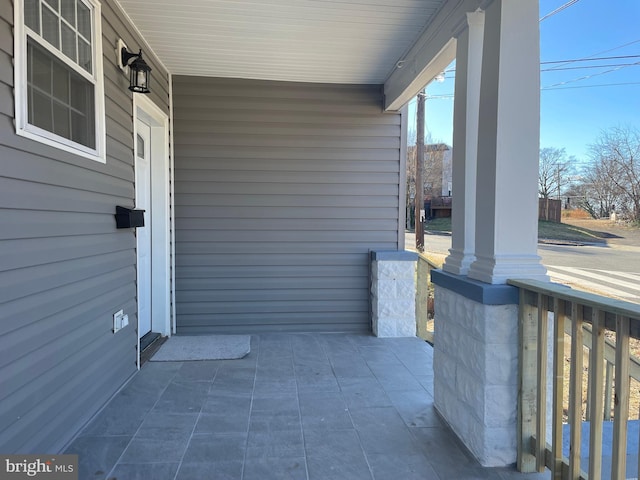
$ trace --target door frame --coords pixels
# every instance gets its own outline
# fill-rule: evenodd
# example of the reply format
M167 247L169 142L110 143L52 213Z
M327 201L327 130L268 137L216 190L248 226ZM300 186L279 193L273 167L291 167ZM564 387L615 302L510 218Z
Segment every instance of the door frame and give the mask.
M137 121L141 120L151 128L150 155L151 185L151 268L152 272L150 289L151 295L151 330L166 336L171 336L171 280L170 227L171 223L169 149L169 116L145 95L133 94L133 124L134 156L136 155L137 141ZM136 272L136 299L137 295L138 276ZM138 337L138 358L140 353L140 342Z
M135 208L144 210L144 226L136 229L136 247L137 333L139 340L152 331L151 285L152 275L151 255L153 250L151 245L153 224L152 219L153 206L151 202L151 162L152 158L151 151L151 128L146 122L136 117L136 136L140 136L144 141L143 152L140 151L140 144L136 138L134 151L135 157L134 166ZM142 256L146 257L146 266L141 264ZM145 315L140 314L144 306L147 311Z

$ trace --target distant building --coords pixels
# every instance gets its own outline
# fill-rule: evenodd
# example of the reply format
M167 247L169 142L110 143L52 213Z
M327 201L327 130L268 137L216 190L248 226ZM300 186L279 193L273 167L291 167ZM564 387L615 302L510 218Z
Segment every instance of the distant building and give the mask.
M423 180L425 207L428 217L441 216L450 216L451 212L452 178L452 148L444 143L436 143L425 145L425 158ZM417 147L414 145L407 148L407 179L408 205L412 205L416 190L415 185L416 161Z

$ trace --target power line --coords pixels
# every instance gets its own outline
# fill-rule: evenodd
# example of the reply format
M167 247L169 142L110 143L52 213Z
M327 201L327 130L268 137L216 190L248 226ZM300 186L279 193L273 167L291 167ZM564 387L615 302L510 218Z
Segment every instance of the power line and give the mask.
M552 71L556 70L561 71L563 66L571 63L580 62L585 62L609 60L618 60L640 58L640 55L626 55L622 56L618 56L596 57L595 56L572 59L540 62L540 65L562 64L554 67L540 71ZM444 71L444 73L455 73L457 69L452 68ZM626 46L631 44L640 42L640 39L624 45L622 46ZM609 51L623 47L621 46L610 50ZM594 66L590 68L595 68L598 66ZM456 77L447 77L451 79ZM628 64L632 66L636 64ZM591 67L583 67L587 69Z
M571 0L566 3L549 13L540 18L539 22L541 22L554 15L577 3L580 0Z
M616 60L636 58L640 58L640 55L609 56L603 57L596 57L596 55L600 55L626 47L640 42L640 38L618 46L598 52L586 57L570 59L540 62L540 65L546 65L559 64L555 67L541 70L541 72L570 70L574 68L562 68L566 65L577 62L599 61L606 60ZM574 69L587 68L602 68L615 67L613 69L551 85L545 87L541 87L541 90L549 90L603 87L611 86L634 85L639 84L635 82L601 84L597 85L572 87L563 87L563 85L605 74L613 72L629 66L639 66L640 62L635 63L604 65L594 65L582 67L576 67ZM442 99L453 98L453 94L444 94L440 95L428 96L429 99ZM452 68L444 71L444 73L455 73L456 69ZM563 9L572 5L576 2L568 2L570 5L566 4ZM453 79L455 75L447 78Z
M541 87L540 91L549 90L579 89L588 88L606 87L619 86L636 85L640 85L640 82L623 82L621 83L612 83L592 85L574 86L565 87L559 86L555 86ZM425 98L430 100L433 99L451 99L455 97L453 93L448 94L426 95ZM411 100L410 104L416 101L415 100Z
M597 55L601 55L635 44L640 42L640 38L636 40L632 41L612 48L598 52L595 53L586 57L582 57L585 59L591 59L595 60ZM565 61L567 65L568 64L579 60L567 60L569 61ZM579 59L580 62L583 59ZM560 67L564 65L559 65L559 67Z
M588 62L593 61L610 60L625 59L636 58L640 58L640 55L625 55L623 56L619 56L597 57L586 57L575 59L564 60L556 61L548 61L540 62L540 65L554 64L563 63Z
M623 67L630 66L638 66L639 64L637 61L636 63L616 64L589 65L572 67L555 68L545 69L540 70L541 72L560 71L575 70L584 69L603 68L612 67L625 66Z
M555 87L551 86L547 87L542 87L541 90L553 90L576 89L590 88L601 87L621 86L632 85L640 85L640 82L623 82L621 83L610 83L606 84L588 85L575 86L565 87Z
M588 79L616 71L618 71L630 65L636 65L640 64L640 62L636 62L638 63L619 66L605 71L587 75L569 80L550 85L545 88L552 88L558 86L566 85L566 84Z

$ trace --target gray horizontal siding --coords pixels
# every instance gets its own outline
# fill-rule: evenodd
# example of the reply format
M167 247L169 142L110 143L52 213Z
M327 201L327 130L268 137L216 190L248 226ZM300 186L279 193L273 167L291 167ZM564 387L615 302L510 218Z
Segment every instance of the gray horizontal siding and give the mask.
M139 48L141 41L130 34L135 30L119 17L119 11L110 0L102 1L103 51L107 146L107 162L103 164L68 153L16 135L13 116L13 10L10 2L0 2L0 190L0 292L0 402L0 452L54 453L62 449L77 431L135 371L136 349L136 271L135 236L131 230L116 230L113 216L116 205L133 205L134 193L132 96L127 89L127 78L116 68L114 49L117 38L123 37L131 48ZM153 100L168 113L168 74L147 54L146 59L153 68ZM124 308L132 326L115 335L111 332L113 312Z
M245 266L239 265L232 270L228 269L226 265L213 266L199 265L186 265L176 267L176 274L186 281L185 288L196 288L189 280L193 279L201 285L205 285L207 280L216 279L228 279L232 281L240 280L250 282L259 279L286 278L316 278L321 277L334 278L335 271L332 265L315 265L312 272L305 265L271 265L269 269L257 269L252 265ZM357 278L368 275L368 265L355 265L350 271L351 275Z
M176 257L176 303L178 333L369 330L368 250L398 249L398 199L400 171L400 116L381 113L382 98L380 86L310 84L187 77L174 77Z
M216 135L228 135L243 134L248 130L252 131L254 135L272 135L299 136L322 137L328 135L334 136L337 139L344 137L351 137L356 136L364 138L378 137L387 133L387 124L362 126L360 125L346 125L341 128L331 125L304 124L290 123L267 124L258 122L247 122L240 124L223 122L207 122L207 125L193 125L193 128L182 130L183 126L176 125L176 132L183 134L197 134L207 132L207 128L215 128Z
M242 122L250 114L250 123L272 122L280 124L285 123L298 123L304 125L343 125L347 126L360 125L383 126L393 122L371 114L363 113L359 115L343 112L342 116L333 115L329 112L316 113L312 118L308 116L309 111L301 111L292 113L280 110L254 112L250 110L246 111L237 110L232 108L211 112L204 109L194 109L187 112L176 109L174 117L176 124L181 120L192 121L194 120L220 122L228 121L233 122ZM396 122L399 128L400 121L398 118Z
M364 230L360 231L346 231L334 229L335 230L323 230L322 237L328 239L332 242L348 243L352 242L359 243L365 242L386 243L394 241L393 234L387 231ZM209 230L184 230L179 233L178 237L181 242L204 242L208 243L219 242L232 242L236 243L238 239L237 231L207 229ZM261 230L255 229L243 231L243 235L252 238L259 236L262 241L268 243L294 242L299 243L308 241L309 237L308 231Z
M227 218L234 219L239 218L254 219L299 219L303 220L326 219L373 219L386 218L395 219L397 215L397 208L364 208L340 207L336 208L316 206L312 207L264 207L260 208L252 207L227 207L190 206L186 207L176 207L176 216L183 218L208 218L213 215L216 219Z
M260 254L277 254L285 251L289 254L316 254L321 251L325 254L342 254L359 253L361 250L361 242L353 241L347 241L337 242L332 239L329 241L321 241L325 238L329 238L323 233L318 235L317 240L312 242L302 241L285 241L274 243L264 242L260 247ZM176 253L183 255L198 255L215 254L223 250L227 254L242 254L246 253L246 245L234 241L232 242L218 242L214 243L206 242L180 242L176 247ZM388 247L388 242L368 242L372 250L383 250Z
M272 185L259 183L255 183L251 185L251 191L246 195L298 195L300 198L306 195L337 195L344 193L345 185L321 184L315 184L305 180L304 182L293 184L281 184L277 192L273 192ZM179 194L210 194L211 189L207 183L190 182L182 184L179 183L175 185L176 193L176 203L181 202ZM237 185L231 184L222 184L218 183L215 190L216 194L233 195L241 196L243 194L238 192ZM348 187L350 195L357 195L368 196L371 192L371 186L367 184L350 184ZM398 185L391 185L377 184L375 188L378 195L398 196Z
M185 170L176 169L175 182L216 182L246 183L296 183L309 181L309 174L313 173L312 179L317 179L317 183L328 184L366 184L373 188L378 184L397 184L399 178L398 174L387 173L327 172L294 171L290 172L273 172L268 170L268 166L264 165L264 170L248 172L242 171L217 171L209 169Z
M213 203L220 206L255 207L339 207L344 205L345 201L352 207L362 208L367 207L394 208L394 198L380 196L370 197L363 195L346 195L342 198L331 195L297 196L282 194L276 194L266 197L262 195L186 194L182 194L178 200L180 204L176 206L188 208L209 205Z
M6 240L2 243L4 248L0 251L0 265L9 270L17 271L18 269L50 263L54 263L95 255L100 255L123 250L131 251L135 246L135 238L124 236L120 233L113 232L108 234L92 235L51 237L44 245L39 238L17 239Z
M260 240L260 236L250 238L246 237L245 231L261 230L282 230L296 232L304 219L297 218L283 219L254 218L247 220L236 218L229 218L223 222L213 218L196 218L184 219L176 218L176 231L182 230L234 230L239 232L239 240L248 243L253 243ZM317 232L310 238L316 238L319 232L336 230L351 231L393 231L397 226L397 221L389 219L322 219L307 223L304 228L308 232ZM176 235L176 242L180 241ZM389 248L395 249L391 244ZM394 245L398 243L396 238Z

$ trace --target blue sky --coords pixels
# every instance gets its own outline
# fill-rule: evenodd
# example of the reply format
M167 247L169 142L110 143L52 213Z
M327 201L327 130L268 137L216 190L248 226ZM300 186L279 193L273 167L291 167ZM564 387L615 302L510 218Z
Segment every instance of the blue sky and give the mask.
M602 130L615 126L640 127L640 30L637 25L640 20L640 0L616 0L610 3L599 0L580 0L540 23L541 47L541 62L582 59L589 57L603 57L639 55L635 58L583 61L564 64L541 64L541 70L552 68L569 68L602 65L639 64L620 68L615 66L547 71L541 71L541 147L565 148L568 155L574 155L579 161L587 160L588 145L596 139ZM434 82L427 87L427 95L435 98L428 98L426 104L426 117L427 133L433 141L451 144L452 132L453 98L437 98L438 94L448 96L454 92L454 73L448 73L443 83ZM540 0L541 17L566 4L568 0ZM415 101L410 104L410 119L415 115ZM409 128L415 131L415 118ZM633 85L611 85L637 83ZM592 78L576 80L588 76Z

